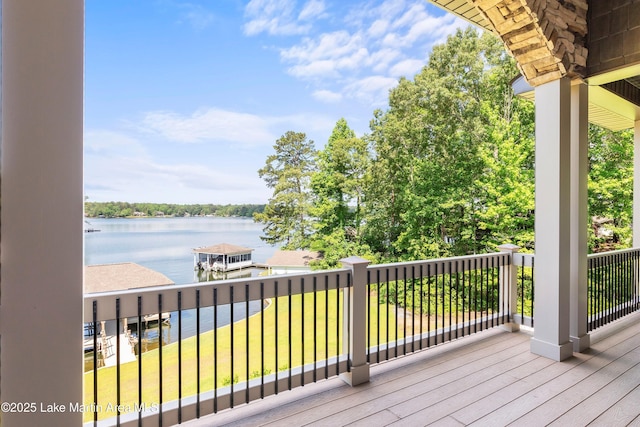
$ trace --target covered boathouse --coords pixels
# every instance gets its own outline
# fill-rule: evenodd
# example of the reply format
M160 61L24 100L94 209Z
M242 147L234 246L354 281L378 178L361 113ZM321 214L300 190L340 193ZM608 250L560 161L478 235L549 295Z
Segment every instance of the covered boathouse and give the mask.
M203 271L226 272L253 266L252 255L253 249L225 243L207 247L201 247L193 249L194 257L194 269L205 270Z

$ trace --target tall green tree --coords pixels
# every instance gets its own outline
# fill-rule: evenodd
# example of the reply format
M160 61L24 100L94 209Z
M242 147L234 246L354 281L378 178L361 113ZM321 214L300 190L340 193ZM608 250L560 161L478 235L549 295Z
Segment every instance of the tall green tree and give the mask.
M530 101L514 98L508 98L504 101L509 104L500 116L495 110L490 113L491 119L490 131L480 149L480 155L484 164L483 172L475 183L482 205L476 207L476 217L478 221L478 231L477 238L481 245L480 251L492 252L497 250L497 246L507 242L518 245L525 250L533 251L534 247L535 178L534 167L535 142L534 131L534 106Z
M397 87L390 92L388 111L375 113L371 136L375 153L367 199L367 237L377 250L387 250L390 256L410 259L478 252L483 249L480 211L487 208L480 183L487 169L482 149L493 129L494 118L503 116L510 90L509 79L516 75L515 65L496 38L488 34L480 35L470 28L450 36L444 45L435 46L427 64L413 80L401 79Z
M307 248L309 244L309 238L311 234L311 224L309 215L310 203L310 186L311 174L314 169L315 150L313 141L308 140L304 133L289 131L278 139L273 147L275 152L267 157L265 166L258 171L259 175L266 183L267 187L273 189L273 193L263 212L254 214L255 221L265 224L262 239L271 244L284 243L284 248L289 249Z
M356 137L355 133L348 125L345 119L341 118L336 124L324 149L318 152L316 163L318 168L312 175L312 189L314 197L312 213L315 219L315 233L312 240L312 249L320 251L325 255L320 267L327 268L336 266L340 258L356 254L371 256L370 249L361 243L362 205L365 187L365 179L371 159L366 140Z
M631 227L633 216L633 135L632 131L613 132L595 125L589 125L589 182L588 186L589 214L591 218L590 237L590 247L592 251L597 252L627 247L631 247L632 233Z
M364 190L364 179L370 163L370 156L366 141L356 137L355 133L348 125L345 119L341 118L336 124L325 148L318 152L316 164L318 169L312 175L312 189L315 197L314 204L314 215L318 221L317 228L320 233L327 233L337 229L358 235L361 218L361 206Z

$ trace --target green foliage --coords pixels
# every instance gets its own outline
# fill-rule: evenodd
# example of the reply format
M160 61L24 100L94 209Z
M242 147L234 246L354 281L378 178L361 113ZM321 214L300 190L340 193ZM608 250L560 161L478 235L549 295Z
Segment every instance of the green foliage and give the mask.
M533 251L535 198L534 193L534 153L533 105L526 101L513 98L508 100L512 105L511 110L503 116L497 116L494 111L489 113L492 125L484 143L479 150L484 166L484 170L475 183L483 203L476 212L480 239L483 251L496 251L498 245L508 242L518 245L526 251Z
M370 136L375 153L368 190L366 243L377 251L385 252L394 259L418 259L484 252L506 241L517 241L531 248L533 235L527 227L533 224L533 135L533 116L531 108L514 99L509 82L516 73L515 65L495 37L469 29L450 36L445 44L434 47L427 66L412 80L402 79L390 94L388 111L375 113ZM511 172L517 173L508 180L502 179Z
M273 146L275 153L267 157L265 166L258 171L259 175L274 192L263 212L254 214L255 221L265 224L263 229L264 235L260 238L270 244L284 243L285 249L294 249L307 247L311 229L309 217L310 203L310 181L314 166L313 160L315 155L314 145L313 141L307 141L306 134L287 131Z
M339 259L356 254L367 257L371 260L376 258L367 245L362 242L362 202L365 195L365 179L371 160L367 142L361 138L357 138L344 119L339 119L324 150L318 152L316 158L317 167L311 178L311 186L313 194L313 205L310 211L315 220L314 227L315 232L312 237L310 247L324 254L324 259L315 263L314 268L334 268L339 266Z
M251 379L258 378L262 376L267 376L271 374L271 369L269 369L265 368L261 374L260 370L256 370L252 371L249 378Z
M231 377L227 376L223 378L222 383L223 386L230 386L232 382L231 379ZM234 375L233 384L237 384L239 381L239 375L237 374Z
M471 273L450 275L440 275L422 279L406 280L378 284L376 290L380 304L397 304L413 312L434 315L454 314L466 312L497 312L499 300L498 284L498 270L489 271L480 271L476 274Z
M315 263L315 268L332 268L339 265L339 259L353 255L363 256L375 262L422 259L492 252L505 242L517 244L527 252L534 251L535 127L534 106L531 102L515 97L511 88L511 79L518 74L514 60L507 54L499 40L492 35L468 29L458 31L443 44L435 46L425 67L413 78L401 78L396 87L390 91L388 108L374 111L369 134L358 138L344 119L338 120L325 147L315 155L306 157L304 180L303 196L293 202L276 196L284 163L271 156L261 174L274 190L274 199L257 218L265 220L267 234L276 239L280 234L289 248L310 248L324 253L324 260ZM633 157L632 132L611 132L591 125L589 132L590 153L589 200L590 216L606 220L600 227L591 226L590 248L595 251L628 246L631 238ZM303 227L296 238L290 237L294 226ZM525 289L525 299L530 297L530 290ZM301 206L309 208L300 216Z
M312 262L312 268L317 269L326 269L339 268L341 265L339 261L340 259L356 255L364 258L374 263L378 262L379 258L378 254L374 253L367 245L356 241L346 236L342 229L336 229L333 233L324 235L315 234L311 249L322 253L324 258Z
M165 216L202 216L209 215L225 217L233 216L244 217L252 217L254 213L263 211L265 205L254 204L226 205L204 204L187 204L183 205L179 204L138 203L118 202L89 202L85 201L85 215L94 218L100 217L111 218L118 218L131 217L138 213L138 216L143 216L152 217L157 215L161 212Z
M316 229L322 234L332 233L335 228L345 230L349 226L351 234L359 235L361 219L361 204L364 194L364 177L368 170L370 159L367 142L360 138L356 138L355 133L348 126L346 120L342 118L337 122L324 150L318 152L316 159L317 170L312 175L311 185L314 195L314 206L312 213L317 219Z
M590 247L593 252L599 252L631 246L632 228L631 230L633 201L633 131L613 132L590 124L589 131L589 160L590 164L589 179L589 213L592 218L592 223L590 229Z

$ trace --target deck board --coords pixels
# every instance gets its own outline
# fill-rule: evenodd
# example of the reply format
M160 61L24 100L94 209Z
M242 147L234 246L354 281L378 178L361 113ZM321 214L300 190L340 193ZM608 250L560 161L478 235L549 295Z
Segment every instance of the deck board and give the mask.
M449 427L476 424L498 426L511 424L519 426L552 424L565 426L582 425L640 425L640 343L640 314L635 314L622 321L592 333L592 348L563 362L556 362L531 354L529 350L530 335L525 332L510 333L494 329L387 362L371 366L371 382L354 388L347 386L336 378L327 380L203 418L182 424L189 427L218 425L249 426L263 425L292 426L310 425L401 426L427 425Z
M503 349L498 356L492 354L475 360L455 361L439 366L439 369L424 370L409 376L402 377L402 381L393 381L393 394L388 393L389 382L382 384L376 388L376 398L369 393L362 393L362 402L344 402L342 411L334 411L331 416L323 416L319 422L324 425L333 425L352 422L369 416L373 421L377 421L377 416L373 415L381 408L387 407L400 418L424 408L425 402L433 402L446 393L454 393L456 389L460 389L467 386L469 381L476 383L486 381L504 369L503 365L523 351L529 345L524 342L518 346ZM452 363L458 364L454 369Z

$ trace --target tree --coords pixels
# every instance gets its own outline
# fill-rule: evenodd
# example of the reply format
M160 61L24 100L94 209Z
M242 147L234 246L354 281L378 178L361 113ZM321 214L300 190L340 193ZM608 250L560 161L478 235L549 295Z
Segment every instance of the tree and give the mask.
M311 228L309 216L310 202L310 184L311 174L314 169L314 160L315 153L313 141L308 141L304 133L289 131L276 141L274 147L275 153L268 156L265 166L258 171L259 175L266 183L267 187L273 189L273 193L263 212L254 214L255 221L265 224L264 233L261 239L271 244L284 243L285 249L299 249L308 247Z
M632 231L631 226L633 214L633 133L629 131L613 132L594 125L589 125L589 161L590 165L588 190L589 206L589 214L592 220L590 230L590 246L592 251L598 252L627 247L631 247Z
M336 267L339 259L355 254L371 256L369 247L361 244L361 231L362 215L361 208L364 191L365 176L369 169L370 155L366 141L356 137L355 133L348 125L345 119L341 118L336 124L324 150L318 152L316 159L317 170L312 174L311 185L314 198L311 212L315 220L314 227L316 231L312 239L311 248L323 253L325 259L318 265L324 268Z
M354 132L349 127L345 119L341 118L336 124L324 150L317 152L317 169L312 176L311 184L314 195L314 215L318 220L317 229L320 234L331 234L336 228L352 235L358 235L361 217L360 209L364 190L364 178L369 166L370 156L366 142L362 139L356 137Z
M476 211L483 251L492 252L497 250L497 246L507 242L515 244L528 251L533 251L534 247L535 176L534 171L534 107L532 103L521 99L511 98L506 101L514 104L507 114L500 116L493 114L491 129L480 151L484 166L483 172L475 184L480 190L483 205Z
M403 78L389 94L389 110L376 112L371 127L375 154L367 197L367 239L378 250L387 250L389 256L411 259L472 253L484 249L483 234L478 213L487 207L480 184L487 167L482 153L496 118L505 116L508 105L505 100L511 97L509 79L516 74L515 66L495 37L469 29L450 36L444 45L435 46L427 64L413 80Z

